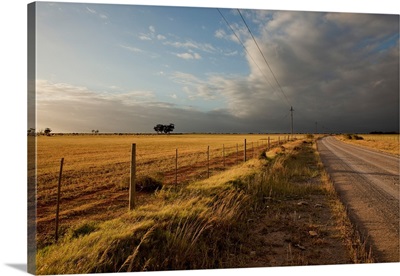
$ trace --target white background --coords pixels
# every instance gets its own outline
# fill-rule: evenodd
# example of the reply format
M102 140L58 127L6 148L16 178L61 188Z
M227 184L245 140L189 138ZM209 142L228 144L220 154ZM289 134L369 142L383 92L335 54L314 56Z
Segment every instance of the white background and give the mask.
M27 5L30 1L3 1L1 9L1 44L1 66L0 107L1 117L0 178L1 229L0 238L0 275L26 275L27 251L27 236L26 225L27 215L26 192L27 188L26 179L26 166L27 96L27 19ZM180 6L183 2L186 6L199 7L227 7L284 10L325 11L396 14L400 14L400 6L396 0L346 0L325 1L305 0L266 1L248 0L244 1L232 0L187 0L183 1L175 0L160 0L100 1L80 1L95 3L111 3ZM317 266L311 267L286 267L255 269L236 269L171 272L154 272L155 275L240 275L244 273L259 273L273 275L322 275L353 274L373 275L390 272L400 271L400 262L390 264ZM118 275L106 273L100 275ZM77 1L63 1L67 2L79 2ZM127 273L131 276L135 273Z

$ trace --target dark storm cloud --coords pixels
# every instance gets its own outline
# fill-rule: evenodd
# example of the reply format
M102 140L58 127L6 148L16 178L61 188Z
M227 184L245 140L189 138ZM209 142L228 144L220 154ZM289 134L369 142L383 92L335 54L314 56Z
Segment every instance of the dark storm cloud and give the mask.
M399 15L379 15L305 12L275 12L269 13L261 12L252 17L251 13L247 13L247 19L258 18L260 36L256 38L262 51L282 88L282 93L253 40L249 38L245 43L248 52L247 57L252 73L243 81L228 81L223 91L230 104L231 112L240 117L246 117L250 120L261 116L265 117L264 124L273 125L269 115L279 113L284 108L288 109L283 92L289 100L288 105L294 105L297 131L311 131L315 121L319 121L332 131L349 131L360 132L378 130L389 131L398 130L399 90L399 45L398 41L399 27ZM266 73L269 81L264 80ZM243 111L235 112L235 108ZM265 22L259 19L265 17ZM277 98L277 92L281 97ZM258 67L262 69L262 74Z

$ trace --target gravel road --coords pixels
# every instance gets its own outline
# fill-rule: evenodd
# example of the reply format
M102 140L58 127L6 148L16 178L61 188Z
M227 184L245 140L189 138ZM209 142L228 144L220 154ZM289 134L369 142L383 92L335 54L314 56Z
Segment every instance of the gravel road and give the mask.
M333 137L327 137L318 141L318 149L321 159L337 190L341 199L349 211L350 218L360 231L367 239L368 244L372 247L373 256L377 262L400 262L399 231L400 226L399 213L400 206L399 203L399 158L394 156L361 147L350 145L343 142L339 141Z

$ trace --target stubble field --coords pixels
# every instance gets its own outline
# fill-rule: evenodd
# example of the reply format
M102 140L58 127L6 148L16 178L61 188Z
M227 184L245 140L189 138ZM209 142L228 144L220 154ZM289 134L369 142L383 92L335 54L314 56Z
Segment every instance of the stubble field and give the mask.
M356 145L370 148L387 153L399 156L400 155L399 144L400 146L399 139L399 134L356 134L363 139L348 139L348 135L337 136L338 139L345 142L354 144Z
M131 149L131 144L136 143L137 178L144 176L150 176L160 181L165 185L183 185L191 181L207 178L208 174L213 175L244 161L244 138L247 144L247 159L258 157L262 150L268 146L268 137L271 146L289 137L285 135L199 135L69 135L41 136L37 137L37 238L39 248L54 243L54 229L57 198L57 187L60 168L60 159L64 158L61 187L60 223L60 235L64 234L71 228L85 221L103 221L114 218L127 211L129 199L128 192L130 171ZM138 204L144 204L149 198L146 194L138 193ZM176 170L176 155L178 149L178 170Z

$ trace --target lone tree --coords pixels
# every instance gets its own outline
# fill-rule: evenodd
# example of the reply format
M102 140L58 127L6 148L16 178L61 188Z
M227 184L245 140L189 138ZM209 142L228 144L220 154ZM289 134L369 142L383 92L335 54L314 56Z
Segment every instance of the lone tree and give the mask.
M46 128L44 131L44 132L46 136L50 136L50 132L53 131L49 128Z
M173 125L172 123L168 125L158 124L154 127L154 129L158 134L163 133L168 134L174 130L174 123Z
M154 129L157 133L158 134L163 133L164 131L164 125L160 124L157 124L154 128Z
M174 124L170 123L172 124L166 125L164 125L164 133L168 134L174 130Z

